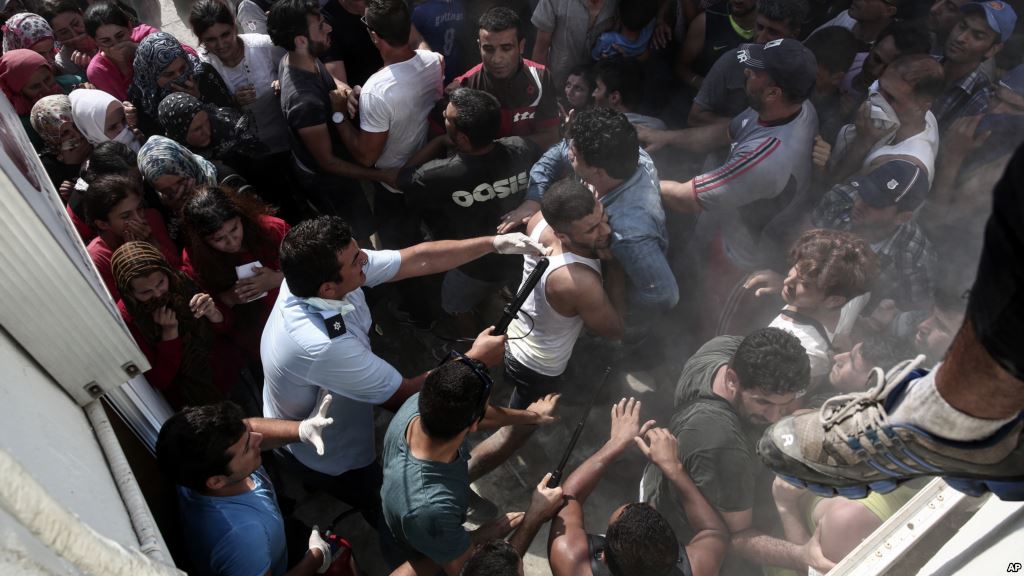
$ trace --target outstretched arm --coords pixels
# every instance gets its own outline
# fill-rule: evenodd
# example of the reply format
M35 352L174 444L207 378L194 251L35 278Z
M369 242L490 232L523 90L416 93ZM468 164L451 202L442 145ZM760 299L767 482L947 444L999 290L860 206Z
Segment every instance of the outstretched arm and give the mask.
M655 424L651 420L641 426L639 418L641 402L624 398L611 409L612 427L609 440L600 449L577 468L561 485L567 502L553 520L548 542L549 562L554 576L577 576L584 574L589 564L586 535L584 526L582 506L607 469L633 442L634 437L644 433Z
M450 270L490 253L496 252L500 254L524 254L535 255L549 253L545 247L520 233L497 235L461 240L445 240L422 243L400 250L401 264L398 271L390 282L396 282L407 278L425 276Z

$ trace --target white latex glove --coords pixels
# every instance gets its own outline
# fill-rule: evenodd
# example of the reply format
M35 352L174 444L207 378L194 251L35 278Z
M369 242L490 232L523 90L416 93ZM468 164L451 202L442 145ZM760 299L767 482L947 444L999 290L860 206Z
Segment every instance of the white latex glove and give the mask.
M332 562L331 545L321 538L317 525L315 525L312 530L309 538L308 549L312 550L317 547L323 554L322 564L316 573L322 574L328 570Z
M492 243L496 252L500 254L546 255L550 253L551 249L538 242L533 240L528 236L522 233L516 232L494 236Z
M322 399L318 409L308 418L300 422L299 427L299 437L302 442L314 446L318 455L323 456L325 449L322 437L322 430L333 423L333 418L326 417L326 414L332 401L332 395L326 394Z

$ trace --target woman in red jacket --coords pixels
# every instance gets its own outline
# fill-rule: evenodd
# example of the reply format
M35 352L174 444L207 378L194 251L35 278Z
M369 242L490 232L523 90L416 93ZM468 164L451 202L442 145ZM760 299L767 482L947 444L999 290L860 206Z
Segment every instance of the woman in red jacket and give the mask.
M150 384L161 391L175 410L187 405L208 404L226 399L238 378L238 359L217 335L230 332L230 323L211 297L201 292L185 274L172 268L157 248L146 242L131 241L121 245L112 256L112 270L121 296L118 307L126 324L152 367L145 375Z
M258 361L260 341L263 329L278 294L284 276L280 271L279 246L290 225L272 215L272 209L254 196L236 193L226 188L205 188L196 192L185 204L181 215L186 247L183 256L183 269L189 274L224 307L232 310L235 339L251 361Z

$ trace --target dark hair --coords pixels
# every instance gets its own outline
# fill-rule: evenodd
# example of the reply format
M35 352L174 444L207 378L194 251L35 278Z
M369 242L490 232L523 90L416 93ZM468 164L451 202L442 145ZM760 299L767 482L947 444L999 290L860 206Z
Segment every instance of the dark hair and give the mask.
M758 0L756 13L770 20L784 23L795 37L799 36L800 28L807 18L809 7L807 0Z
M678 559L679 549L677 538L668 522L653 507L645 503L632 503L627 505L616 520L608 526L606 537L605 562L613 576L667 576L674 567Z
M931 40L926 23L919 21L898 20L891 23L881 31L875 41L876 45L886 37L891 36L900 55L929 54L931 47Z
M872 335L862 340L860 352L863 360L872 367L878 367L887 371L901 361L916 355L909 343L896 337L884 335Z
M593 213L597 201L591 191L580 182L572 178L566 178L555 183L544 195L541 201L541 211L544 219L556 232L568 234L572 223Z
M944 74L942 65L928 54L902 55L892 62L887 69L892 69L898 73L902 79L912 85L914 96L932 101L941 95L944 90Z
M483 91L466 88L458 88L449 97L451 103L456 109L456 115L452 122L458 131L466 135L475 149L482 148L492 143L499 133L501 125L501 106L498 100L491 94Z
M806 389L809 383L810 367L806 351L796 336L779 328L767 327L755 330L744 338L730 362L729 367L738 375L740 387L746 390L759 388L768 393L781 395L798 392Z
M211 188L198 189L183 206L181 222L189 257L199 281L213 292L221 292L230 288L237 280L233 255L220 252L209 246L205 239L216 232L227 221L236 217L240 217L243 233L243 246L258 257L267 266L267 259L277 254L278 249L259 224L259 216L272 213L271 208L254 195L238 193L229 187Z
M364 18L369 28L379 37L391 46L396 47L408 44L411 30L411 16L409 8L404 0L368 0Z
M572 125L572 145L576 151L588 165L605 170L609 176L618 179L627 179L636 171L639 158L639 142L636 129L623 114L607 108L595 108L579 111Z
M814 55L818 65L825 68L830 74L849 70L856 55L860 50L860 43L849 29L839 26L829 26L818 30L805 40L804 44Z
M52 26L52 20L60 14L69 12L82 15L83 11L81 5L74 0L44 0L40 6L39 15L46 19Z
M320 16L319 4L314 0L280 0L275 2L269 13L267 23L267 32L274 44L283 48L288 51L295 51L294 38L300 36L308 38L309 28L307 16Z
M203 491L208 478L229 473L227 468L230 461L227 450L240 439L247 429L243 420L244 414L241 408L232 402L222 402L215 404L186 408L169 418L162 426L156 444L157 463L165 477L176 484L198 491Z
M86 183L90 183L100 176L106 174L135 174L141 185L141 175L138 170L136 153L129 146L118 142L108 141L96 145L89 157L86 169L82 170L81 177Z
M517 33L517 41L522 41L525 37L525 31L523 29L519 15L513 10L504 6L495 6L484 12L478 21L478 30L485 30L489 32L502 32L511 29L515 29Z
M291 293L298 297L305 298L316 297L320 287L324 282L341 282L337 254L349 246L353 239L351 227L339 217L323 215L301 222L290 230L283 239L280 249L281 270L284 275Z
M108 221L109 215L116 205L132 194L142 196L141 180L122 174L112 173L99 176L89 183L88 187L83 193L83 209L88 224L95 228L95 220Z
M643 86L644 80L642 67L631 62L619 60L606 60L598 63L595 67L595 75L605 86L607 95L618 91L623 106L630 110L639 106L643 97Z
M228 7L226 3L220 0L199 0L193 4L189 13L189 24L194 34L198 38L210 28L217 24L223 24L235 27L235 16Z
M84 12L84 21L87 35L94 38L99 28L105 25L116 25L131 29L138 18L136 13L130 8L119 2L108 1L90 5Z
M837 230L815 229L803 233L790 251L790 265L795 268L802 279L812 283L827 296L838 295L848 298L853 298L868 291L879 275L878 258L865 241L852 233Z
M660 3L655 0L630 0L626 2L619 3L619 20L624 28L633 31L639 31L646 27L657 15Z
M497 539L488 542L481 546L465 564L460 572L460 576L518 576L519 572L518 568L521 561L519 554L510 543L502 539Z
M596 87L596 83L594 70L594 66L590 64L579 64L572 67L566 77L567 82L569 76L579 76L587 85L587 108L593 104L593 92ZM559 88L563 91L560 95L564 93L564 85Z
M420 421L425 432L432 438L440 440L449 440L471 426L482 403L487 400L483 397L485 386L480 377L467 362L471 363L479 370L486 372L487 368L483 363L467 357L465 360L453 360L446 362L429 373L423 384L418 401Z

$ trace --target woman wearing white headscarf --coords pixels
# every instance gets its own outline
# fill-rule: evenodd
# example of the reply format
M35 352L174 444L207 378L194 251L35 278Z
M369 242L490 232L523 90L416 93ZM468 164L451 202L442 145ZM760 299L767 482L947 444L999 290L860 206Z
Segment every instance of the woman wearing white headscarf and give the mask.
M128 146L135 152L139 151L141 144L135 133L127 123L125 105L103 90L80 89L72 92L70 96L73 120L78 129L91 144L95 145L108 141L120 142Z

